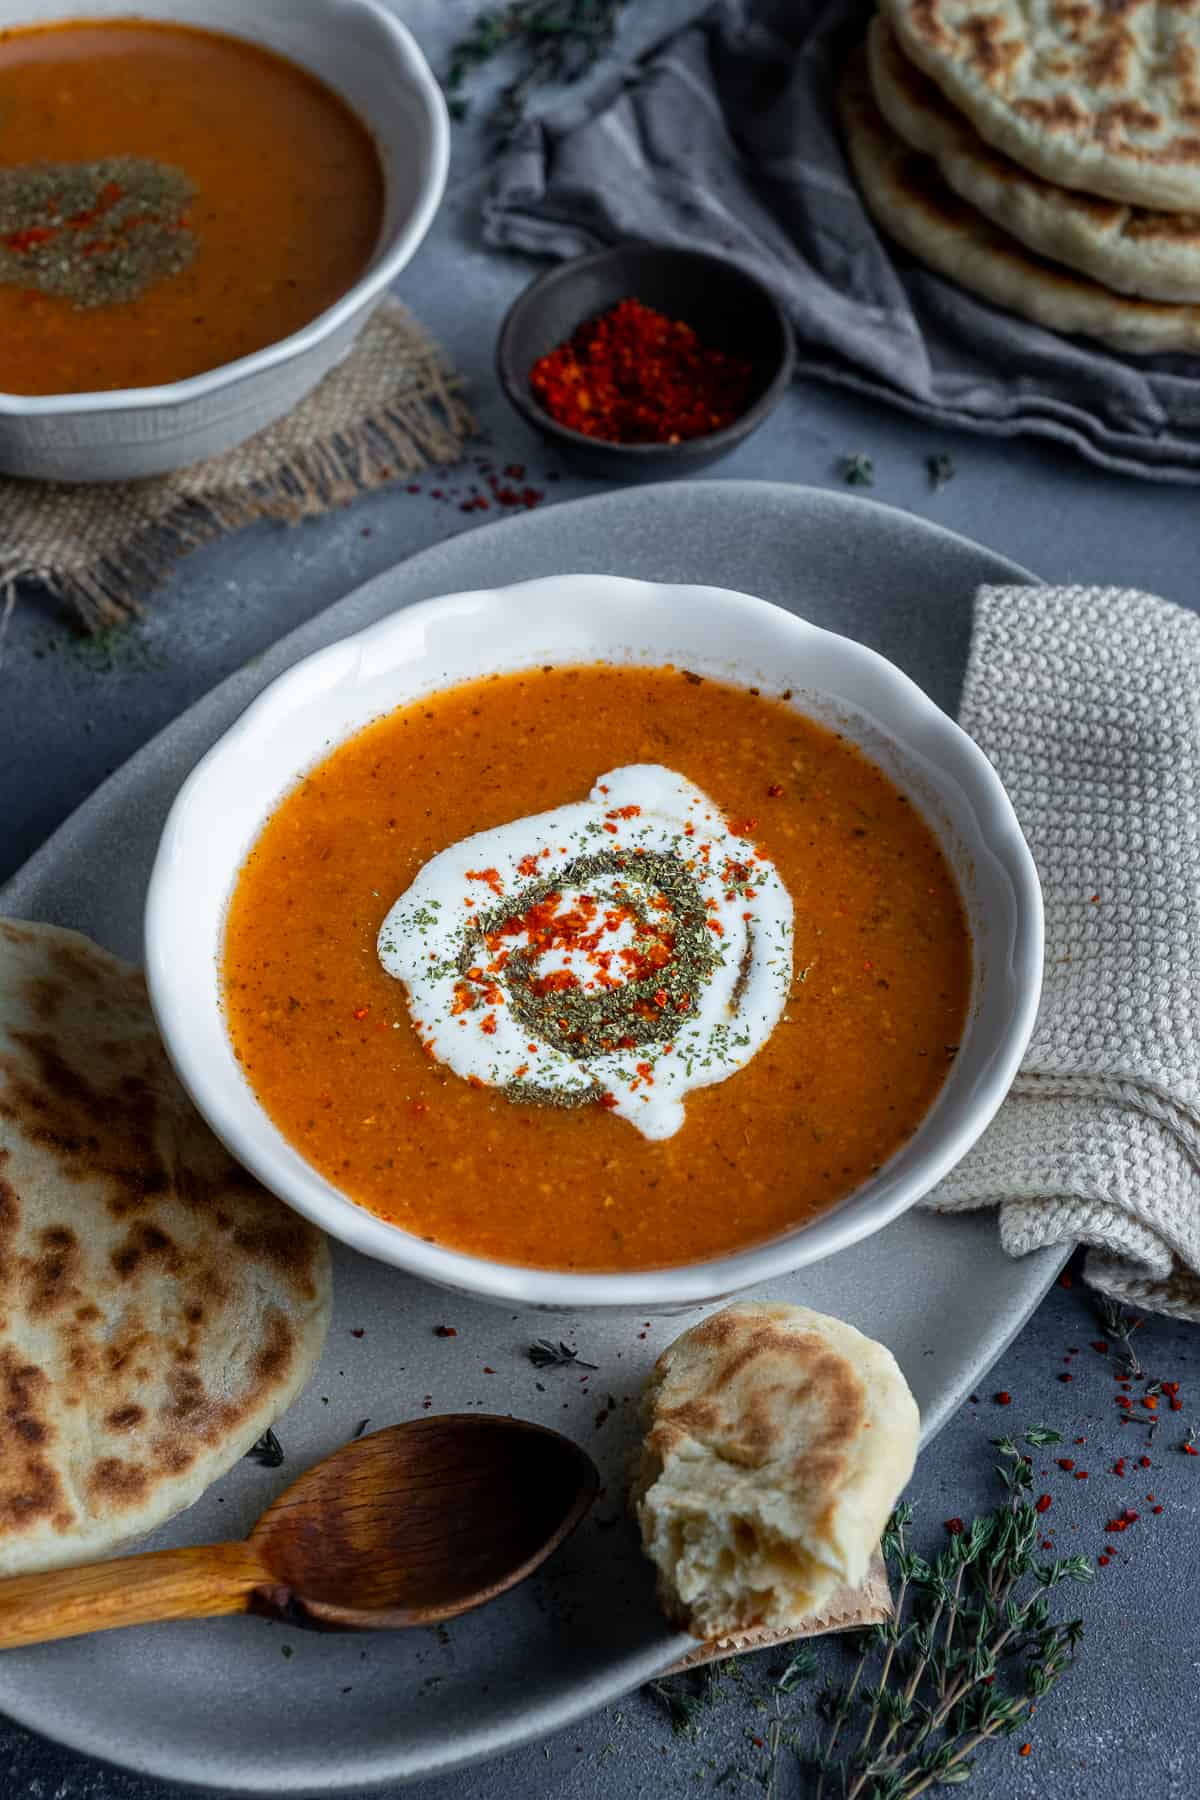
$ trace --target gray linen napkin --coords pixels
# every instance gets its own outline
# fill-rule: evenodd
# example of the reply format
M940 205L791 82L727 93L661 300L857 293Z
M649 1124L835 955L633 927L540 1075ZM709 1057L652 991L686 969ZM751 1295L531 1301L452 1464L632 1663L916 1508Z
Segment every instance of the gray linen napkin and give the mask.
M1059 336L978 301L885 243L864 212L839 144L831 100L845 51L864 35L870 10L862 0L719 0L716 5L583 101L574 99L526 125L497 161L484 215L485 235L491 243L560 258L629 237L708 249L734 258L766 280L783 301L798 332L801 373L850 386L935 422L1004 435L1030 432L1056 439L1108 468L1160 480L1200 482L1200 358L1122 358L1088 341Z
M1002 1242L1011 1254L1077 1239L1089 1245L1088 1281L1121 1300L1188 1319L1200 1319L1200 618L1154 597L1118 589L1017 587L981 589L959 720L994 763L1010 794L1040 872L1046 907L1046 980L1038 1022L1012 1093L979 1143L929 1199L939 1211L999 1204Z

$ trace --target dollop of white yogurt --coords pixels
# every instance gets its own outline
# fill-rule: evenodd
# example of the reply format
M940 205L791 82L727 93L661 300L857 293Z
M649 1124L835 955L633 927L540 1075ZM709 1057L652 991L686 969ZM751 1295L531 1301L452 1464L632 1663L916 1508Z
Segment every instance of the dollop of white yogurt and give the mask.
M792 901L774 865L756 840L755 820L726 820L704 791L664 766L639 763L600 776L586 801L529 816L464 839L432 858L390 909L378 934L378 952L386 973L406 983L410 1016L428 1054L474 1084L503 1089L512 1100L562 1106L599 1103L656 1140L672 1136L684 1122L684 1098L689 1090L723 1081L746 1065L767 1040L783 1013L792 982Z

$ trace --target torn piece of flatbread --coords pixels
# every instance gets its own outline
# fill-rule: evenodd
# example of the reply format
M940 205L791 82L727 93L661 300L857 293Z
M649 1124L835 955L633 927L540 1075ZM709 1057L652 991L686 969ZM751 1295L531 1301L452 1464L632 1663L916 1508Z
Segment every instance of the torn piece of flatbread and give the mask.
M705 1641L758 1630L792 1634L805 1619L822 1609L838 1589L863 1583L885 1523L914 1465L919 1429L918 1408L891 1352L845 1323L797 1305L745 1301L723 1309L682 1335L658 1360L644 1399L644 1436L631 1492L644 1546L657 1571L659 1598L669 1617Z

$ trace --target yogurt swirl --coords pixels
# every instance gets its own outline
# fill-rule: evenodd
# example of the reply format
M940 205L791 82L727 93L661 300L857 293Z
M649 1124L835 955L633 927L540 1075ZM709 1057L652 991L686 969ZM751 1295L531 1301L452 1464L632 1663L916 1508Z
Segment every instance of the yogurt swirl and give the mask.
M413 1022L428 1054L474 1084L502 1089L512 1101L561 1106L600 1104L654 1139L670 1138L684 1122L683 1098L689 1090L722 1081L746 1065L767 1040L782 1014L792 981L792 902L772 862L754 839L754 820L726 821L704 791L664 766L628 765L600 776L587 801L533 815L462 840L431 859L389 911L378 935L378 954L387 973L405 983Z

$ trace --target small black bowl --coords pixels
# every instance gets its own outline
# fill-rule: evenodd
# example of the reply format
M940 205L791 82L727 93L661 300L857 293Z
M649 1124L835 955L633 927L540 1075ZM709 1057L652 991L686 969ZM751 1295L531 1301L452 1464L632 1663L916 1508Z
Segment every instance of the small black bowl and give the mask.
M731 451L761 425L780 400L791 379L795 354L791 327L780 305L762 283L729 261L703 252L650 244L626 243L561 263L534 281L515 301L503 322L497 346L497 375L507 396L521 416L584 473L628 481L677 475L705 466ZM753 367L752 396L745 410L728 427L676 443L623 444L590 436L560 424L543 409L530 388L529 375L535 361L569 339L581 324L630 297L691 325L705 345L750 359Z

